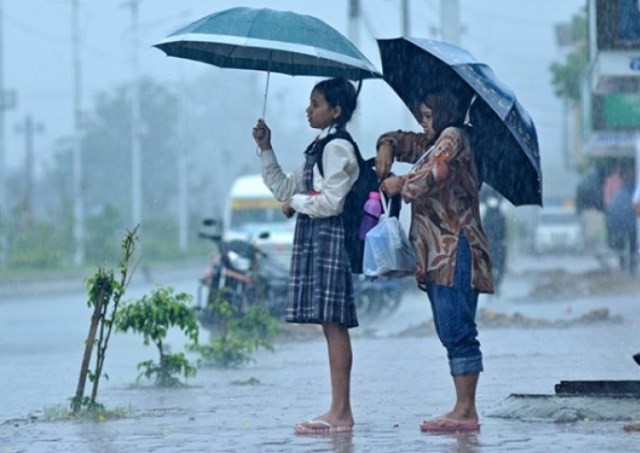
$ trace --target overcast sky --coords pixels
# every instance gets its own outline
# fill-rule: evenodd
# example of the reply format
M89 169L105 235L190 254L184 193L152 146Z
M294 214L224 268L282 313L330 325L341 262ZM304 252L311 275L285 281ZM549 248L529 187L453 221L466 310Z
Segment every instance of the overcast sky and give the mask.
M547 183L559 160L562 137L560 126L561 104L553 95L548 67L553 60L561 58L561 53L555 42L554 25L568 20L586 3L582 0L460 0L462 25L461 44L478 59L489 64L503 81L513 89L536 123ZM3 0L3 43L5 89L16 90L18 98L17 107L6 114L6 156L9 170L18 167L24 158L24 137L14 129L28 114L45 127L35 138L36 155L41 162L49 157L54 140L72 132L73 106L73 89L71 47L71 0ZM301 1L287 0L258 1L194 0L141 0L140 5L140 72L165 81L194 77L205 71L223 71L211 66L166 57L151 45L180 26L213 12L235 6L266 7L314 15L348 36L348 0ZM82 49L81 54L83 107L89 109L97 92L126 82L131 76L131 13L123 0L80 0ZM357 38L360 49L380 69L375 39L401 36L401 0L362 0L363 15ZM359 124L375 125L364 140L366 144L373 142L382 129L403 127L408 118L395 94L382 82L370 82L363 89L361 100L365 110ZM440 0L410 0L410 29L413 36L438 39ZM284 97L296 114L303 115L312 81L280 75L272 78L272 90ZM261 100L257 100L258 108L248 114L248 125L259 115Z

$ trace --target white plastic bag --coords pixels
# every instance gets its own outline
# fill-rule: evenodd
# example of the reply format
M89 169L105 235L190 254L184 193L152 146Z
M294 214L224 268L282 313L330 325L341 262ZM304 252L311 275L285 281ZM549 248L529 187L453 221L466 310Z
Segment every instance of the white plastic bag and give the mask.
M402 277L415 275L416 259L415 252L397 217L389 217L386 210L377 225L366 233L363 262L363 272L366 277Z

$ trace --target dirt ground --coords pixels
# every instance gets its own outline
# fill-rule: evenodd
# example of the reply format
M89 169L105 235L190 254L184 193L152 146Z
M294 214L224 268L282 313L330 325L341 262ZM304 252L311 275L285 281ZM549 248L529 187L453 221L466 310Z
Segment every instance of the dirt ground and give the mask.
M572 299L579 297L610 295L612 296L640 292L640 277L627 274L617 271L606 269L594 269L577 273L573 273L561 268L543 270L527 271L528 276L535 282L526 298L533 300L539 299L544 300Z
M525 294L514 296L505 295L505 299L513 304L525 303L529 304L573 301L583 299L621 296L625 295L640 294L640 277L630 275L607 269L591 269L580 272L570 272L563 268L527 270L509 277L528 281L528 288ZM626 321L619 315L611 315L609 308L604 306L590 309L587 313L569 319L553 320L543 317L528 316L518 312L512 313L504 313L488 307L478 308L477 321L479 329L509 327L540 328L556 327L561 328L581 325L604 324L619 324ZM436 335L432 319L411 327L396 335L400 336L423 336Z

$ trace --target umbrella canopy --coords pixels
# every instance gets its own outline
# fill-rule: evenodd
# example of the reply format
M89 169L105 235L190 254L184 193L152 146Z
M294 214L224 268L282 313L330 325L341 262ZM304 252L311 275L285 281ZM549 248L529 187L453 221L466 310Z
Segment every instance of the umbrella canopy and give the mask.
M226 68L249 69L287 74L327 77L342 77L353 80L382 77L366 57L345 37L326 23L314 17L287 11L277 11L265 8L261 9L236 7L209 15L178 30L154 45L170 56L199 61Z
M479 62L470 54L457 46L433 40L404 37L403 38L378 40L385 81L390 85L408 107L416 114L415 108L428 92L446 86L452 89L470 103L469 121L472 126L474 149L481 179L515 205L535 204L542 205L542 179L536 130L533 121L517 100L513 92L497 78L489 66Z

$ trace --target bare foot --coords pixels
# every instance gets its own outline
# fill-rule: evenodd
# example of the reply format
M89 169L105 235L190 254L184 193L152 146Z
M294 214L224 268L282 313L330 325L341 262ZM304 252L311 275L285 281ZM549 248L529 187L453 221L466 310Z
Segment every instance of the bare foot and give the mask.
M294 430L296 434L309 435L322 435L339 433L352 431L353 427L353 424L343 425L335 425L323 420L309 420L311 421L302 422L295 425Z
M470 411L462 411L453 409L454 410L438 418L443 418L461 421L462 422L478 422L479 418L477 413L475 409Z
M330 430L331 432L336 431L341 431L350 430L354 424L353 416L349 413L342 416L336 416L330 413L326 413L313 419L296 424L295 428L296 432L312 430L313 431L318 431Z

